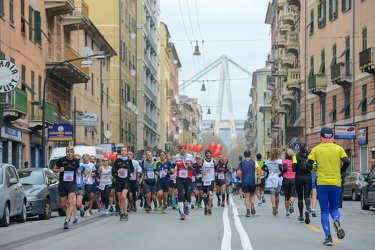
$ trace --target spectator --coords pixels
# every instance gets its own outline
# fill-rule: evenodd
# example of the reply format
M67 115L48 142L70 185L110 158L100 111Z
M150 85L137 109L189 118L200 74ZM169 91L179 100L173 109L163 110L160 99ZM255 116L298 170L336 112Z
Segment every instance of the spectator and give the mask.
M24 168L29 168L29 163L30 162L26 161L24 163Z
M370 173L373 173L375 170L375 158L373 159L371 159L371 166Z

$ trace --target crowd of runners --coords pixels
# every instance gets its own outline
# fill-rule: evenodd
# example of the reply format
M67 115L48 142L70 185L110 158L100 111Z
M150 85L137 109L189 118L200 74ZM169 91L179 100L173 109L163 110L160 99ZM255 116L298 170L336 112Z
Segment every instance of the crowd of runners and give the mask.
M205 149L203 158L200 154L188 154L186 144L179 144L179 153L170 157L162 150L158 156L154 156L151 151L146 151L141 160L134 160L134 154L124 145L114 162L106 156L101 160L87 154L81 156L74 153L74 147L70 146L66 147L66 156L59 159L53 169L55 173L59 173L59 193L61 197L61 203L66 212L63 229L69 229L70 218L73 213L73 223L77 223L79 217L91 217L93 205L96 204L98 212L103 211L106 216L114 212L120 221L127 221L129 217L129 212L138 212L137 199L141 208L148 213L155 211L166 213L168 207L179 211L180 220L185 220L191 209L204 207L204 215L212 215L213 197L217 196L217 206L224 207L230 205L229 194L238 195L244 200L246 208L246 218L256 214L255 203L257 197L259 207L267 201L264 196L265 188L269 190L273 216L277 216L279 212L280 191L284 191L285 216L289 218L294 211L294 195L296 190L298 197L298 222L310 224L310 216L316 217L316 197L318 193L321 212L321 220L325 235L324 245L332 245L329 221L329 214L331 214L335 230L340 240L346 235L339 222L340 216L338 209L341 181L340 174L344 172L350 163L343 149L334 143L332 130L323 128L321 134L321 143L309 152L306 144L301 143L297 155L292 149L281 150L277 148L271 149L269 158L264 162L260 153L256 154L256 160L251 159L251 153L248 149L244 153L244 158L237 167L232 167L224 156L220 155L217 159L213 159L211 149Z

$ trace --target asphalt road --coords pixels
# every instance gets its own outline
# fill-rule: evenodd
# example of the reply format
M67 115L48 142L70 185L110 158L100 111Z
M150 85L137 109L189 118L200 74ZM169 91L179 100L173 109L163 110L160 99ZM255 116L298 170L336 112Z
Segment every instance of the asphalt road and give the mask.
M69 230L62 230L64 218L54 213L52 218L47 221L42 221L37 218L30 218L23 225L13 221L8 228L0 228L0 249L42 249L129 249L166 250L219 249L228 250L247 249L305 249L372 249L375 235L375 208L365 212L360 209L360 202L346 201L341 210L341 224L347 234L343 240L337 239L332 225L333 247L323 246L324 234L321 227L319 215L319 207L317 207L318 217L312 218L310 224L306 225L297 221L298 216L295 210L290 218L286 218L284 204L280 205L278 217L272 215L269 195L266 195L266 203L261 206L256 205L256 215L249 218L245 217L245 209L244 202L237 196L232 197L232 205L222 208L215 205L211 216L203 214L203 209L196 208L191 210L185 221L180 221L178 212L168 208L166 215L156 211L148 214L141 209L129 214L129 221L123 222L112 213L109 217L102 212L93 211L93 216L89 218L80 218L77 224L71 224Z

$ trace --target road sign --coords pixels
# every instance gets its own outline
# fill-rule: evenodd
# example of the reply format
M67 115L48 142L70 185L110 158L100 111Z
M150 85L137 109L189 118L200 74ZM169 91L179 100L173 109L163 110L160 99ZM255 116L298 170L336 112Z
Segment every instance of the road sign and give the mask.
M0 93L5 93L13 91L17 86L19 82L20 76L19 77L19 72L15 64L6 60L0 60Z
M76 126L94 127L98 126L97 125L97 113L85 113L77 112L76 115Z

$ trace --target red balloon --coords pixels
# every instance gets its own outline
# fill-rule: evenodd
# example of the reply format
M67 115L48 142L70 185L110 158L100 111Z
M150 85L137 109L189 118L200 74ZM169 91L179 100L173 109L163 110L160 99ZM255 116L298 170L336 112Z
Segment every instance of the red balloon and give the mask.
M208 147L212 152L214 152L217 146L218 145L214 142L211 142Z
M212 152L212 157L216 158L220 156L221 155L221 151L219 149L215 149L213 153Z
M111 160L114 161L116 160L118 152L117 154L117 152L113 152L110 157Z
M194 144L190 144L188 147L189 152L190 151L194 151L196 147L195 146Z
M220 150L221 151L223 147L222 146L221 144L217 144L216 148Z
M200 144L195 148L195 152L199 153L200 152L203 150L203 146Z
M106 158L110 158L111 154L109 151L105 151L104 154L105 159Z

